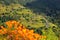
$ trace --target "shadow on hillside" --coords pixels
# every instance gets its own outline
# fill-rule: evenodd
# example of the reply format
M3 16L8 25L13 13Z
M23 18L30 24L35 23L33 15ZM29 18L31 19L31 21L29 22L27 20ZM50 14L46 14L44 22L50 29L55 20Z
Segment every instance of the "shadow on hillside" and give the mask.
M58 4L60 4L60 0L37 0L30 3L27 3L26 6L31 9L35 11L33 12L39 12L40 14L40 12L44 13L49 16L57 16L60 12L59 13L60 9L60 5Z
M60 19L60 0L37 0L26 4L26 6L34 11L35 13L42 14L42 13L46 15L51 17L53 22L54 20L55 22ZM58 21L59 22L60 24L60 21ZM55 19L56 19L56 20L55 21Z

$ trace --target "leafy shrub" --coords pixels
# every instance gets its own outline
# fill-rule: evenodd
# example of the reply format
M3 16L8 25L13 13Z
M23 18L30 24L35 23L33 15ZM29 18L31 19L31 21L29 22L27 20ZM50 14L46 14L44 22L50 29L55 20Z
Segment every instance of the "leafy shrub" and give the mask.
M0 38L0 39L5 40L39 40L43 39L41 38L46 39L46 36L44 36L34 33L34 30L30 30L25 28L22 24L18 24L20 23L13 20L5 22L7 26L5 29L4 26L0 26L1 27L0 32L0 36L4 37L2 38Z

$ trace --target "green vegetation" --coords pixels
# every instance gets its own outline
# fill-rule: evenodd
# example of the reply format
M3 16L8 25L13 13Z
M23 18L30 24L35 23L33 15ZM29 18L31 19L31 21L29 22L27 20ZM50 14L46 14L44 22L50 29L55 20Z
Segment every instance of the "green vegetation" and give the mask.
M44 13L41 13L40 15L38 15L39 13L37 14L37 13L35 13L38 10L36 9L36 11L35 12L32 10L27 8L28 8L21 5L20 3L18 3L18 1L14 0L13 1L10 0L8 1L7 0L2 0L0 1L0 25L3 25L6 26L4 23L7 21L9 21L9 20L16 20L16 21L19 21L22 24L27 27L26 28L28 28L28 29L34 29L35 33L41 34L41 35L44 35L47 36L46 40L59 40L60 39L60 28L59 28L59 23L56 22L56 23L55 22L53 23L52 19L54 19L54 18L47 16ZM8 2L9 4L7 5ZM42 16L41 14L43 14ZM15 2L14 1L15 1ZM10 2L10 3L9 2ZM5 3L5 4L4 3ZM34 9L35 10L35 9ZM56 20L56 19L55 19ZM52 21L52 22L51 21ZM1 37L0 37L1 38ZM1 40L1 39L0 40Z

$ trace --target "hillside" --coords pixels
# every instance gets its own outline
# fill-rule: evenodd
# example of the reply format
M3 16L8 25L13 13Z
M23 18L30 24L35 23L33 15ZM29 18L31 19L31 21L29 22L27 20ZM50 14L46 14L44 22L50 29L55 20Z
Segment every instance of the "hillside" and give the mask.
M4 25L2 26L7 27L5 23L6 22L12 20L18 21L20 23L24 25L27 29L32 30L33 28L34 32L34 33L38 33L38 34L48 37L44 40L60 40L60 0L8 0L10 1L6 0L0 0L0 26ZM3 40L1 38L1 34L0 36L0 40ZM0 29L1 29L1 28L0 27Z
M13 3L9 5L1 4L0 5L0 26L3 25L6 27L5 22L10 20L14 20L18 21L25 26L27 27L25 28L31 29L29 30L33 29L35 33L36 33L47 36L46 40L58 40L60 37L59 38L60 33L59 35L59 29L57 25L52 23L53 22L49 22L47 19L47 17L45 17L46 15L45 16L41 15L39 15L35 13L31 10L19 4L13 4ZM52 37L53 37L53 38L52 39Z
M35 11L33 12L38 12L39 14L43 14L42 13L49 17L50 17L49 21L54 23L58 25L60 27L59 23L60 25L60 0L35 0L37 1L33 1L31 2L26 4L27 7L33 10Z

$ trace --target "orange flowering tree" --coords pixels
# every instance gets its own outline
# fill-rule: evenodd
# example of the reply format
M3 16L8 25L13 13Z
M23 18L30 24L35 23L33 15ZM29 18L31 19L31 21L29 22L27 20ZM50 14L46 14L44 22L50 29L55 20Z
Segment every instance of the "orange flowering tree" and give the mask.
M1 30L0 28L0 35L4 35L2 36L6 35L5 38L7 40L39 40L43 39L41 38L46 39L46 36L44 36L34 33L34 30L30 30L25 28L23 25L16 21L13 20L9 21L5 22L5 23L7 26L7 28L4 28L4 26L0 26Z

